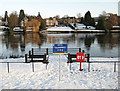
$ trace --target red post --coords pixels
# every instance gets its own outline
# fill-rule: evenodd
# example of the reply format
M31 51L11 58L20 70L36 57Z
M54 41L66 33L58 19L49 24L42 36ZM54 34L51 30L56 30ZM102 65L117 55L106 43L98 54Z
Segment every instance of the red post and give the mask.
M82 71L81 66L81 61L80 64L80 71Z

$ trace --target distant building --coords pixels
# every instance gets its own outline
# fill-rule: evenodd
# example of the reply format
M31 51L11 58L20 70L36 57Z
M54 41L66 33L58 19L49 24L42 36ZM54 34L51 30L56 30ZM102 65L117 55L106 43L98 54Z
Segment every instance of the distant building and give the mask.
M76 23L74 22L76 22L76 18L74 17L63 17L62 20L64 24Z
M120 16L120 0L118 3L118 16Z
M76 22L79 23L81 22L81 18L76 18Z
M71 23L76 23L76 18L74 17L68 17L68 21L69 25Z
M55 17L51 17L44 20L46 20L46 25L49 26L57 26L58 24L58 22L56 18Z
M7 18L4 20L2 20L2 25L6 25L4 26L8 25L8 21Z

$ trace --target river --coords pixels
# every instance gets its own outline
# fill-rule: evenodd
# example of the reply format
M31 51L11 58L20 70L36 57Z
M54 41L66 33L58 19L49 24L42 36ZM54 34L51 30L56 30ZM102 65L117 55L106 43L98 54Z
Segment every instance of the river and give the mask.
M119 52L118 48L120 47L118 39L120 39L120 33L86 33L70 33L52 34L48 34L30 33L26 33L24 34L20 34L6 35L4 34L0 35L0 57L3 58L9 58L11 55L16 56L24 56L26 52L27 54L31 48L40 48L38 49L47 48L53 48L53 45L56 44L68 44L68 48L82 48L80 49L85 50L86 53L91 53L89 54L93 57L118 57ZM74 51L73 52L74 54Z

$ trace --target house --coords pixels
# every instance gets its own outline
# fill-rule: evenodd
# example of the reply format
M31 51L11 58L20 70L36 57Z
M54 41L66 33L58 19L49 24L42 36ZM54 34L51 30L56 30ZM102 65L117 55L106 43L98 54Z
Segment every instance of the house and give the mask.
M76 18L76 23L80 23L81 22L81 18Z
M69 25L71 23L76 23L76 18L74 17L68 17L68 21Z
M60 24L65 24L66 25L71 24L80 23L81 22L81 18L71 17L63 17L57 22Z
M67 24L76 23L76 18L74 17L64 17L62 18L61 19L62 23Z
M0 20L2 21L2 25L6 26L7 24L8 26L8 19L7 18L4 20Z
M44 20L46 20L46 25L49 26L57 26L58 24L58 22L56 18L55 17L51 17Z

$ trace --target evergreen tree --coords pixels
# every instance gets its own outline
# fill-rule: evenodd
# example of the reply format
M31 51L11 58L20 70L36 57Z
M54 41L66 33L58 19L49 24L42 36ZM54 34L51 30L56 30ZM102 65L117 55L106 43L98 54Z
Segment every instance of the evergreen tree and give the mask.
M7 21L8 19L8 13L9 12L5 11L4 21Z
M21 22L25 17L24 10L21 9L19 15L19 21L18 22L20 26Z
M84 23L84 18L82 16L81 19L80 23Z
M46 29L46 25L44 21L42 19L41 23L40 28L39 26L40 30L42 30Z
M83 23L87 26L95 26L94 18L91 17L91 14L89 10L85 15Z
M40 23L42 20L43 20L40 14L40 12L38 12L38 14L37 18Z
M91 24L91 26L95 26L95 23L94 18L91 18L90 26Z
M41 16L39 11L38 13L38 17Z

